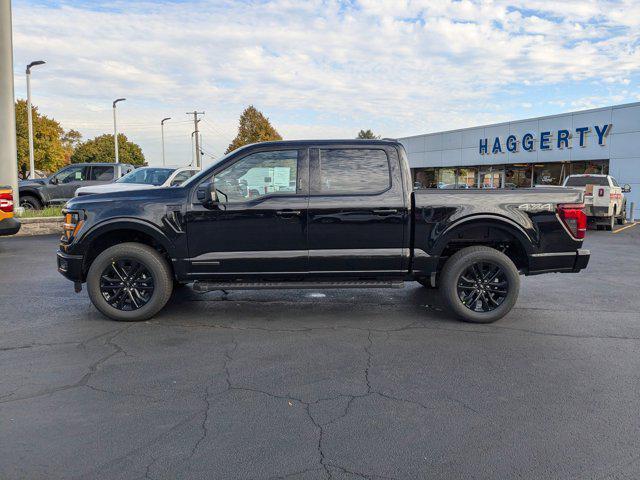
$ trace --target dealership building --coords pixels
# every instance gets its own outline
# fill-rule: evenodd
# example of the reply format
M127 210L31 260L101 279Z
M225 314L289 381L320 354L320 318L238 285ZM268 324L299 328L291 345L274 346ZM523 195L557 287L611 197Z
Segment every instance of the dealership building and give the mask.
M406 148L415 188L520 188L541 185L560 185L569 174L602 173L614 176L620 185L629 184L632 190L627 196L628 204L633 201L637 207L640 201L640 103L634 103L462 129L407 137L399 139Z

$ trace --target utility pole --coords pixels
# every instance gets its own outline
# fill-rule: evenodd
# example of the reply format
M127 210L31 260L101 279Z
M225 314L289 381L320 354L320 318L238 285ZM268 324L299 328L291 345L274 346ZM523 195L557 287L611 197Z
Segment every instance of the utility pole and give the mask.
M194 111L192 112L188 112L185 114L194 116L195 138L195 143L196 153L195 151L196 159L196 164L197 168L201 169L202 165L201 160L201 154L199 142L199 138L198 123L201 121L198 119L198 115L204 115L205 112L200 112Z
M35 179L35 165L34 158L33 135L33 130L31 92L30 80L31 74L31 68L35 66L45 64L45 62L41 60L29 63L26 68L27 97L28 132L30 171L29 179Z
M19 204L17 155L14 92L11 9L11 1L0 1L0 185L8 185L12 187L14 199L14 212Z
M119 162L118 141L118 137L116 117L116 104L119 102L127 100L124 98L119 98L115 100L114 100L112 106L113 104L113 112L114 134L115 156L115 163L118 164Z
M162 160L163 166L166 166L165 159L165 153L164 134L164 122L171 119L171 117L167 117L161 120L161 127L162 147Z

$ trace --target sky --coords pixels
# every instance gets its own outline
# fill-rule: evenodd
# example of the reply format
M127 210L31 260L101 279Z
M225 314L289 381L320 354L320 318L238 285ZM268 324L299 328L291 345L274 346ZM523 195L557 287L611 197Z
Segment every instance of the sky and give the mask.
M111 102L118 97L128 98L117 106L119 130L141 146L150 165L161 165L160 120L165 117L166 164L183 165L190 163L193 125L186 111L205 111L201 124L205 165L220 157L235 135L239 114L250 104L262 111L285 139L318 138L354 138L359 130L370 128L377 134L393 138L610 105L640 101L640 0L593 1L587 0L456 0L322 0L151 1L13 0L13 22L15 97L26 98L24 67L32 60L46 60L46 65L32 69L32 99L42 112L59 120L65 129L79 129L85 139L113 131Z

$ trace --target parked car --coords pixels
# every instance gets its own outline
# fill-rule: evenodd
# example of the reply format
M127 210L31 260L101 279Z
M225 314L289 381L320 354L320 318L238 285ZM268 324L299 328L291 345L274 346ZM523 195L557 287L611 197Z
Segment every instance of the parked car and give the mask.
M76 190L75 196L114 192L128 190L136 190L154 188L179 186L199 171L199 169L191 167L173 168L142 167L130 172L112 183L100 185L94 185L80 188Z
M623 193L629 193L631 189L628 183L621 188L615 178L609 175L595 174L569 175L562 184L566 187L580 188L584 193L585 214L589 217L597 224L602 224L609 230L613 230L615 223L622 224L626 224L626 200Z
M16 233L20 230L21 224L14 216L14 206L13 191L10 186L0 186L0 236L12 235Z
M459 318L473 322L493 322L508 313L515 303L520 287L519 274L529 275L552 272L577 272L586 267L591 253L582 247L587 221L582 209L582 192L574 189L466 190L433 189L413 191L406 153L400 142L380 140L265 142L240 148L176 188L124 191L74 198L65 207L64 233L57 255L58 271L74 282L78 292L86 281L89 297L98 310L114 320L129 321L148 319L161 310L170 298L174 284L194 282L193 288L200 292L232 289L401 287L406 281L417 281L428 287L438 287L447 305ZM278 186L295 182L295 191L279 191Z
M102 184L111 183L134 169L133 165L128 164L98 163L80 163L67 166L47 178L19 181L19 189L20 205L26 209L41 209L46 206L54 204L62 204L74 196L77 189L84 186L93 186Z

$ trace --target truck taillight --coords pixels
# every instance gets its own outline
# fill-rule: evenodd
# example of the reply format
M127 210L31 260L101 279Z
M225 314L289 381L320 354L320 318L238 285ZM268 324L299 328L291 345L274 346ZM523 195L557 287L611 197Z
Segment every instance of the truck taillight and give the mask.
M11 192L0 193L0 210L4 212L9 213L13 212L14 205L13 196Z
M598 196L601 197L605 196L604 195L604 188L599 188L598 192Z
M582 204L560 204L557 209L558 215L560 219L573 237L580 240L585 238L587 223L587 217L583 211L584 205Z

